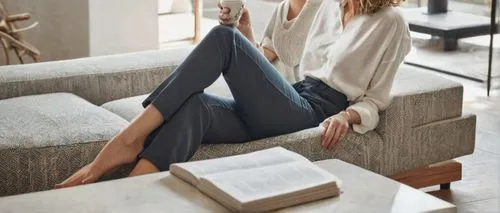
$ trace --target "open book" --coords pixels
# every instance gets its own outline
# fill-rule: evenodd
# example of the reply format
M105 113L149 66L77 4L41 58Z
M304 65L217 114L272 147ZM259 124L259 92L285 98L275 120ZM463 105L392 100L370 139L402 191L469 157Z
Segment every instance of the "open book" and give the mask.
M334 196L339 195L339 179L315 165L303 156L280 147L234 156L200 161L172 164L170 168L170 173L193 185L204 193L233 211L246 212L264 212Z

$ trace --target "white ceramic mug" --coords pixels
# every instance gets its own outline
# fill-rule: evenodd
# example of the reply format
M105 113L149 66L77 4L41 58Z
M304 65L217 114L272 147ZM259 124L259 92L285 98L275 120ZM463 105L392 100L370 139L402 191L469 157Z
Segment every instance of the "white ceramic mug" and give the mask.
M224 8L229 8L230 10L230 21L232 24L238 21L241 17L243 11L243 7L244 7L246 1L244 0L220 0L220 5Z

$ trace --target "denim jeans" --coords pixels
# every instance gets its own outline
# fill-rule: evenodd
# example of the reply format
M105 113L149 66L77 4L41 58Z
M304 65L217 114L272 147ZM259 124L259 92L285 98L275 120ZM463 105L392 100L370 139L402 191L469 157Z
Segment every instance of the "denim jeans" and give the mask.
M167 79L143 102L144 108L151 104L160 111L165 121L162 125L149 135L145 142L144 151L138 156L150 161L162 171L168 170L170 163L188 161L202 144L237 143L289 133L316 126L328 116L335 114L347 107L348 103L345 96L318 80L309 78L292 86L285 80L281 76L261 53L235 28L221 25L214 28ZM204 93L204 89L210 85L222 74L229 87L234 99L226 99Z

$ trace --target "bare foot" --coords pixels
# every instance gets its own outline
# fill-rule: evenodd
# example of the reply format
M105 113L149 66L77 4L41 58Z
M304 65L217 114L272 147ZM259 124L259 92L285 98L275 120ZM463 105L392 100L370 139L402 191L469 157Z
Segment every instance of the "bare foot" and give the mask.
M84 184L84 180L89 181L91 177L95 177L94 173L98 173L93 168L93 163L90 163L83 167L67 179L61 183L57 184L56 184L54 188L59 189L57 188L62 188L76 186L82 184Z
M82 168L60 184L56 184L54 188L62 188L97 182L96 181L101 177L108 172L122 165L134 162L137 156L143 147L144 139L136 140L131 140L123 134L120 134L108 142L97 156L95 160Z

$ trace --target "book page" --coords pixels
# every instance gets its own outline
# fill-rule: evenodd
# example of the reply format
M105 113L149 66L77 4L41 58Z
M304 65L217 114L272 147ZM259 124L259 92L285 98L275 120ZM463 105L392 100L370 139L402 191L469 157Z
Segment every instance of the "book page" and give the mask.
M200 180L200 184L208 184L218 188L219 193L222 192L236 200L240 203L254 202L260 200L273 198L279 196L297 192L330 183L334 184L339 181L336 177L313 164L309 162L293 162L284 164L275 165L245 170L233 171L202 176ZM338 190L338 188L334 188L331 190ZM203 188L209 188L204 185Z
M305 157L281 147L276 147L274 148L268 149L245 154L221 158L206 160L182 163L172 164L170 167L170 172L184 180L186 176L188 172L190 176L188 182L193 183L193 179L199 179L200 176L234 170L248 169L290 162L301 161L310 162Z

